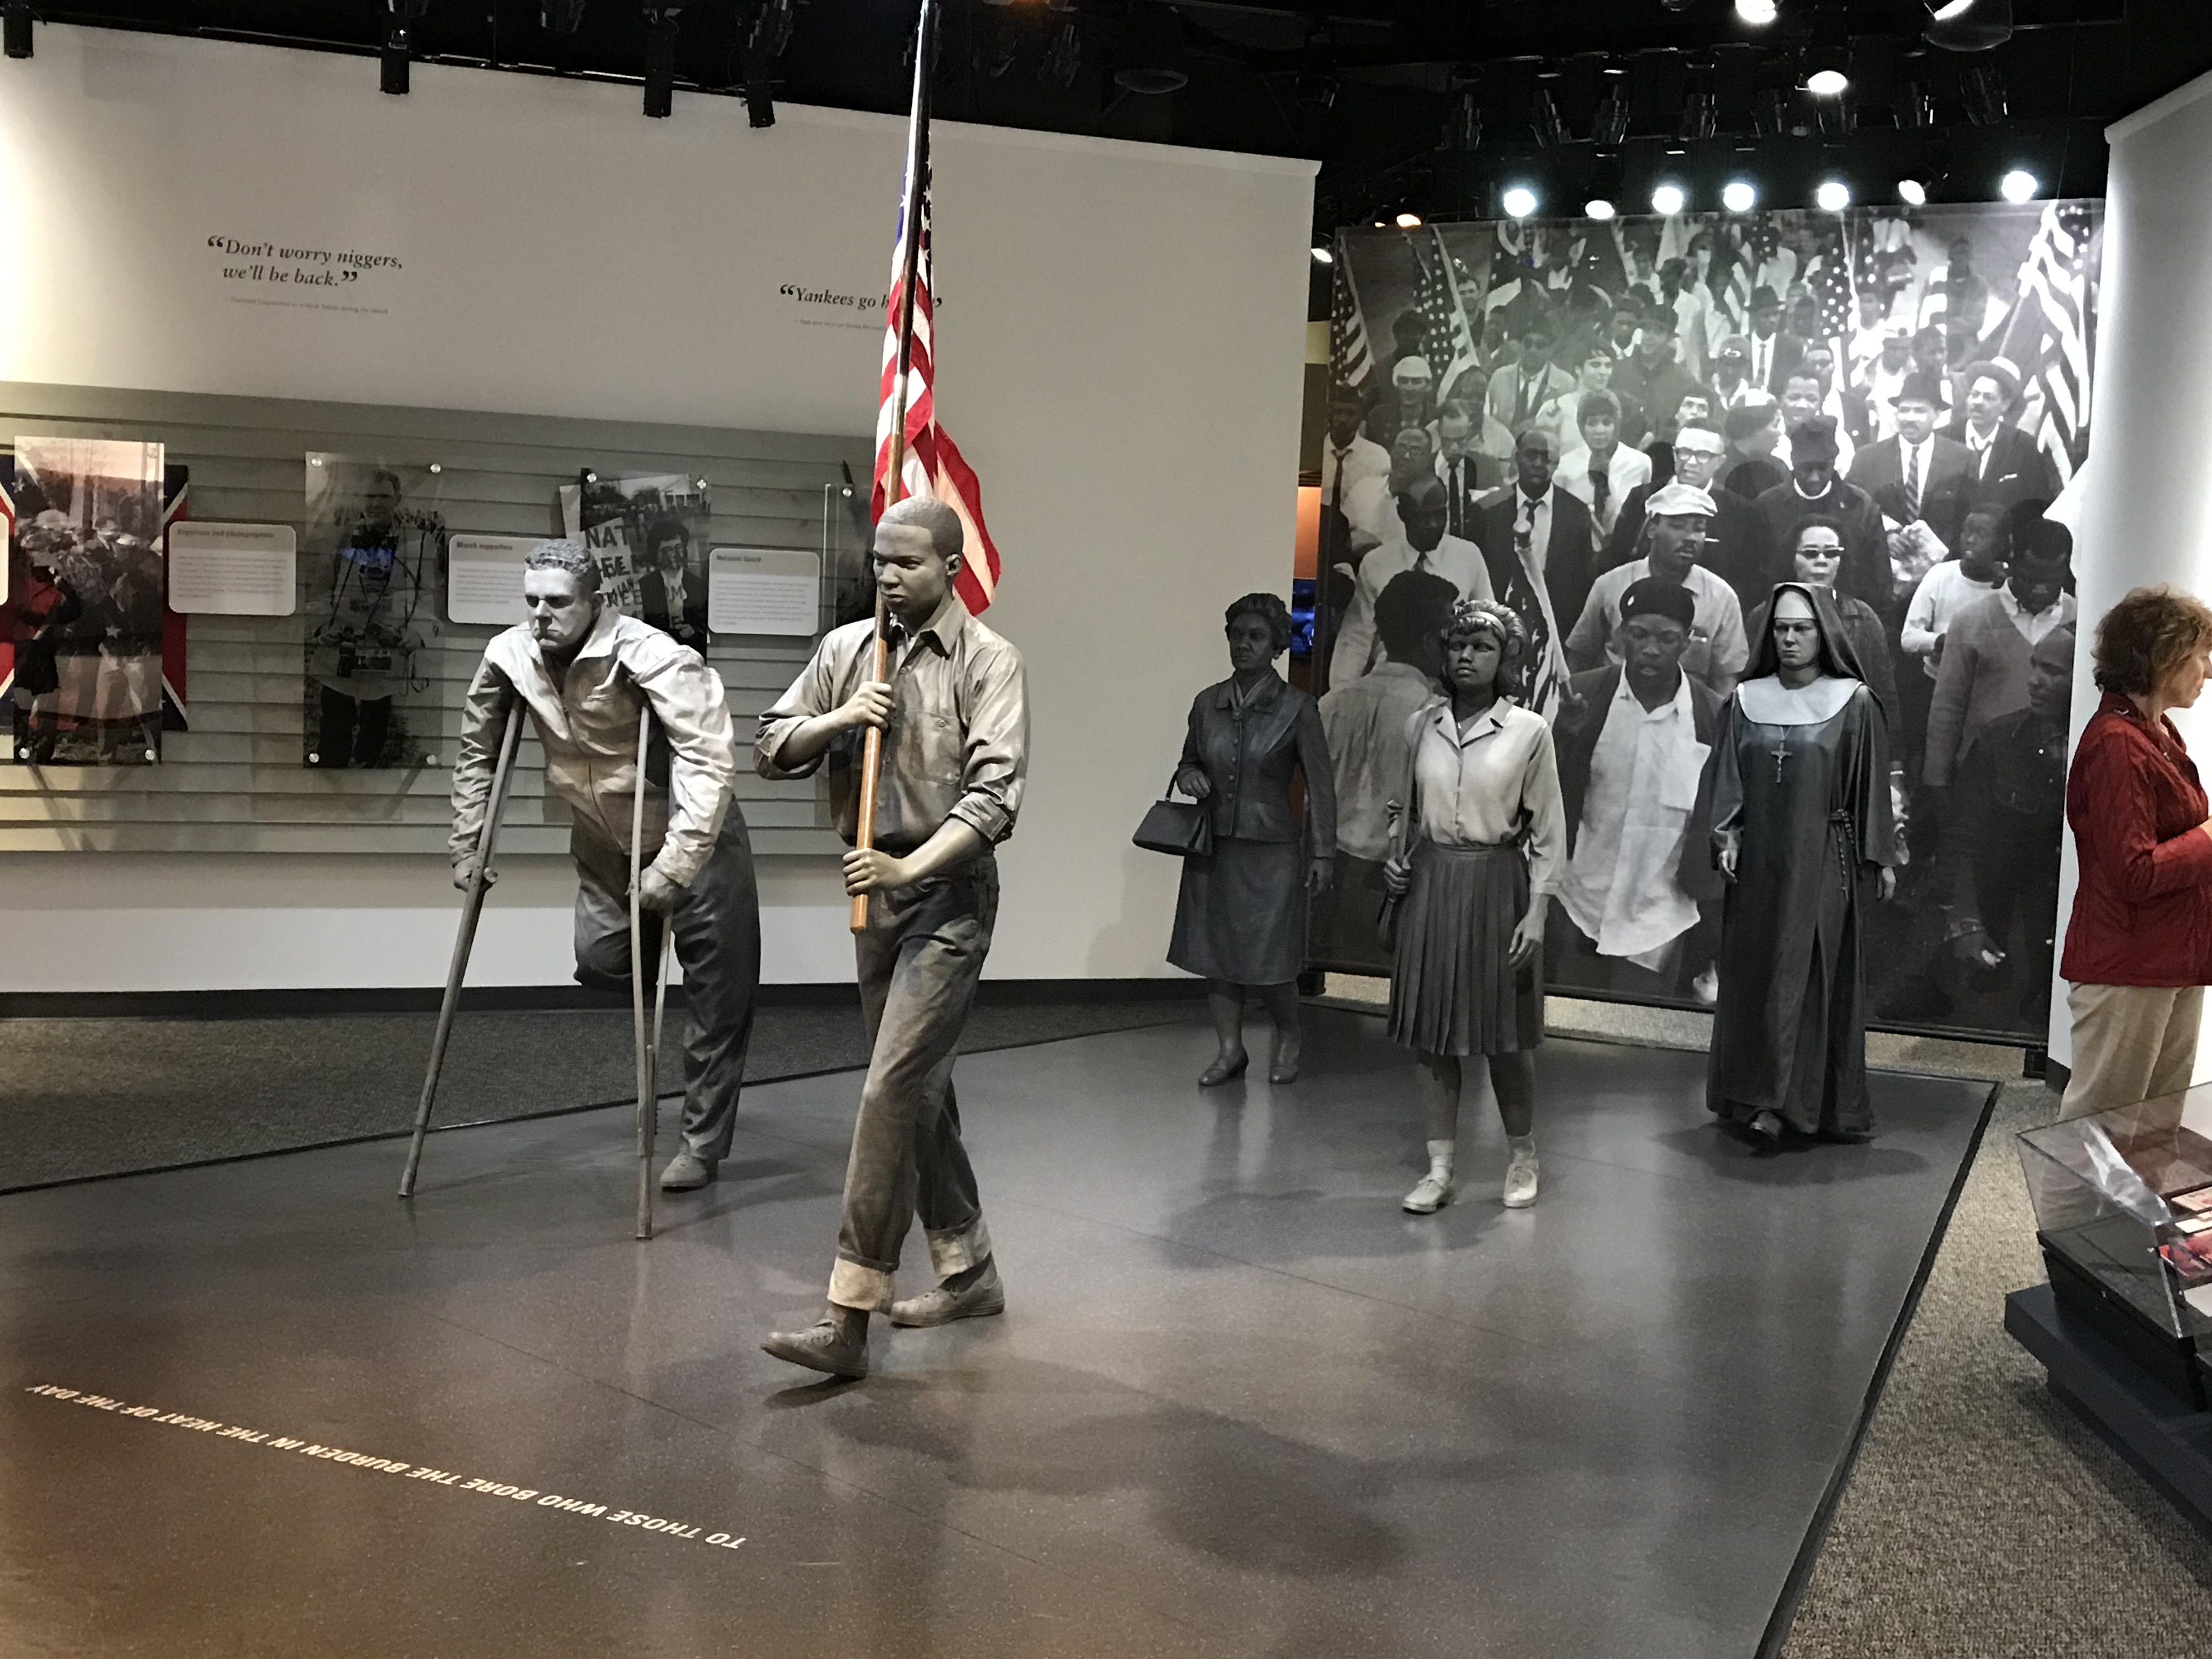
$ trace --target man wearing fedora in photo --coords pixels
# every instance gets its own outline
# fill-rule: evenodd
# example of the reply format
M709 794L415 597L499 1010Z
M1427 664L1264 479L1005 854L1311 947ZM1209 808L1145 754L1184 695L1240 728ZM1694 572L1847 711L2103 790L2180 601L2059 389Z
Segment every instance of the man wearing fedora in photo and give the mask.
M1972 362L1960 373L1963 413L1943 434L1971 451L1970 474L1978 498L2009 507L2026 500L2051 500L2058 489L2055 470L2032 435L2007 421L2022 390L2020 373L2010 364L2000 359Z

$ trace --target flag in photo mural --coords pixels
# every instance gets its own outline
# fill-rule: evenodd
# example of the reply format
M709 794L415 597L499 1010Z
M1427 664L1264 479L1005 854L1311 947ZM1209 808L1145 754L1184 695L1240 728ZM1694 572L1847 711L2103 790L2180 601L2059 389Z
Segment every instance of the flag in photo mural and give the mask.
M10 549L4 613L5 659L0 663L11 728L13 758L24 764L140 765L159 761L163 717L165 465L161 444L69 436L18 436L5 498Z
M431 466L330 453L311 453L305 459L306 533L300 563L305 638L303 759L316 769L390 769L418 766L435 754L441 716L434 671L441 625L434 597L442 585L447 530L440 502L441 474Z
M1898 902L1878 908L1867 948L1878 1024L2038 1042L2045 1030L2053 955L2074 615L2070 576L2021 553L2051 547L2041 515L2081 463L2089 442L2103 204L2072 201L1346 229L1337 236L1331 349L1334 401L1357 400L1358 429L1329 436L1344 489L1315 671L1337 775L1340 871L1336 895L1316 908L1311 955L1318 966L1387 973L1373 915L1392 800L1407 775L1406 716L1441 691L1437 636L1452 598L1487 593L1520 613L1534 650L1524 698L1553 725L1571 841L1544 958L1551 989L1691 1006L1711 1004L1722 898L1700 805L1717 718L1753 653L1777 581L1830 586L1883 714L1904 858ZM1401 520L1399 496L1425 477L1446 483L1446 534ZM1702 492L1712 513L1647 510L1670 482Z
M678 473L638 474L611 478L587 472L576 484L563 486L559 495L566 535L583 544L599 566L603 595L611 607L659 628L680 641L703 652L708 643L708 558L711 513L711 487L705 477Z

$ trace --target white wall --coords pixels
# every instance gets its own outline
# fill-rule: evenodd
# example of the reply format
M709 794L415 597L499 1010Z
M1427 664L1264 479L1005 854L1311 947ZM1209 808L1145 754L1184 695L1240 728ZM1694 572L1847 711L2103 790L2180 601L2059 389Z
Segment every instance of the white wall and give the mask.
M2092 454L2078 483L2075 569L2081 623L2076 659L2073 728L2077 735L2100 700L2091 678L2094 624L2118 599L2135 586L2168 581L2201 596L2212 595L2212 493L2204 489L2204 457L2212 448L2212 414L2203 400L2207 366L2212 363L2212 319L2203 298L2212 289L2212 217L2203 211L2203 182L2212 173L2212 76L2199 79L2112 127ZM2176 724L2202 766L2212 754L2212 703L2175 714ZM2063 980L2055 982L2049 1053L2070 1065L2071 1049ZM2059 916L2062 933L2072 906L2076 869L2070 835L2063 858ZM2196 1081L2212 1079L2212 1041L2200 1046Z
M672 120L643 119L635 89L418 64L409 97L383 97L366 59L45 26L33 61L0 64L0 378L854 434L872 431L881 313L802 303L787 287L881 301L905 136L901 119L781 106L773 130L751 131L735 100L680 97ZM941 124L935 133L940 410L977 471L1007 569L989 620L1028 657L1035 725L1030 803L1002 859L1006 893L991 969L1003 977L1163 974L1175 867L1127 841L1173 762L1190 695L1224 672L1218 620L1227 600L1254 587L1286 591L1291 553L1311 194L1310 164ZM53 856L15 857L0 872L0 927L44 948L5 953L0 990L423 984L442 980L453 898L424 860ZM565 891L550 860L501 884L477 951L477 983L546 983L567 977ZM850 959L827 864L770 861L768 979L847 977ZM396 258L342 287L269 286L222 274L269 261L209 246L223 238Z

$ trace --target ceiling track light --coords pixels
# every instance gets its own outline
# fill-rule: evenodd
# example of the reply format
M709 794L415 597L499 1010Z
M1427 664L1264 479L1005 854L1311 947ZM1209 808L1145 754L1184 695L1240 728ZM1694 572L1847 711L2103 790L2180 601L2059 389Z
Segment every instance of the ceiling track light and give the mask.
M1526 185L1516 184L1506 187L1501 193L1499 204L1505 216L1517 220L1528 218L1536 213L1540 205L1540 199L1534 189Z
M1747 180L1739 179L1731 180L1723 186L1722 196L1723 207L1732 213L1745 213L1753 210L1758 200L1756 188Z
M682 5L675 3L647 3L643 8L647 26L643 114L651 118L666 118L672 114L677 33ZM750 111L749 96L749 117L755 125L762 125Z
M1779 137L1790 130L1790 97L1788 91L1780 88L1768 87L1757 89L1753 97L1753 121L1755 132L1761 137Z
M542 0L540 9L540 27L549 33L567 35L574 34L580 27L588 0Z
M1685 211L1687 204L1686 192L1679 184L1666 182L1655 186L1650 198L1653 212L1670 218Z
M1613 148L1622 143L1627 137L1631 124L1631 112L1626 86L1617 82L1611 86L1600 100L1593 115L1591 141L1601 148Z
M1293 82L1293 100L1298 108L1318 115L1333 106L1341 86L1335 71L1330 38L1317 29L1310 33L1301 52L1300 64Z
M1678 137L1686 142L1696 142L1713 137L1718 128L1718 94L1711 88L1698 88L1686 93L1677 131Z
M2013 0L1926 0L1929 18L1922 33L1927 43L1945 50L1961 52L1986 52L2010 40L2014 30Z
M1585 215L1592 219L1607 220L1615 216L1617 201L1622 191L1623 167L1621 155L1617 149L1600 149L1595 155L1586 188Z
M4 55L10 59L30 59L33 54L33 20L28 0L7 0L7 3L0 6L0 45L4 45Z
M2026 204L2039 193L2042 185L2035 175L2023 168L2016 167L2007 172L2000 181L1999 192L2006 201L2016 204Z
M1540 85L1533 92L1531 102L1531 131L1537 144L1545 149L1556 148L1565 141L1565 127L1550 87Z
M1734 9L1736 18L1751 27L1765 27L1775 22L1778 15L1778 0L1735 0Z
M1815 191L1815 204L1825 212L1841 213L1851 204L1851 193L1847 184L1840 179L1832 177L1823 180Z
M1926 84L1916 79L1901 83L1893 100L1896 125L1904 130L1925 130L1935 126L1936 112L1933 96Z
M1989 126L2005 122L2008 113L2008 93L2003 77L1991 63L1978 62L1967 65L1961 72L1960 85L1968 120L1976 125Z
M428 0L384 0L385 31L380 51L380 88L382 93L392 95L406 95L410 90L410 71L412 51L411 24L427 11ZM25 46L24 56L28 56L28 7L21 7L24 20ZM15 56L11 38L7 49L9 56ZM9 10L11 22L16 8L10 4Z
M1462 155L1472 155L1479 149L1484 133L1484 121L1477 89L1472 86L1463 86L1458 91L1445 127L1444 149Z

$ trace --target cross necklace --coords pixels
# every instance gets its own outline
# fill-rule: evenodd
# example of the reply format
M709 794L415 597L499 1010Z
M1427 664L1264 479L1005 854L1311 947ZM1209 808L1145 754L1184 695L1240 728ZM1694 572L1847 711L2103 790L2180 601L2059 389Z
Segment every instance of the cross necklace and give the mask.
M1789 757L1789 752L1786 746L1786 740L1778 739L1772 751L1776 771L1775 782L1778 786L1784 781L1784 763Z

